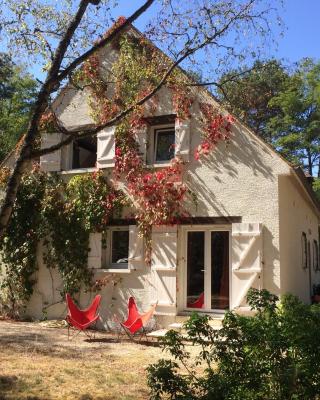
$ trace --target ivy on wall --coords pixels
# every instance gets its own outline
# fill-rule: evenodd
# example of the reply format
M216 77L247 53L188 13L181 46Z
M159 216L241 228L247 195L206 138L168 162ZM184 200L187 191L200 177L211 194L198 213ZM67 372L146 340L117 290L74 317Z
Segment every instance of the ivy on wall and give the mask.
M10 223L5 237L1 244L2 261L5 266L5 275L1 285L1 299L2 305L6 305L10 314L14 316L18 314L22 306L26 304L33 292L33 286L35 282L35 274L38 268L37 257L37 250L39 243L43 243L43 258L47 268L58 270L63 282L62 296L67 292L73 294L83 288L88 290L99 287L98 283L92 281L92 273L87 266L90 232L101 232L107 228L109 218L118 216L126 202L124 195L115 191L109 185L101 173L88 174L74 177L67 183L63 182L61 178L56 175L51 175L41 172L38 166L34 166L33 170L23 177Z

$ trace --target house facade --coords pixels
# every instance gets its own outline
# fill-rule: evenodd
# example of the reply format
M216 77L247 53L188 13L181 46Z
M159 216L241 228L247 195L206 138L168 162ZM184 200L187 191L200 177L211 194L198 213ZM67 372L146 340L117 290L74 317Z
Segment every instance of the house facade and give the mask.
M194 90L194 101L191 108L191 118L186 121L179 120L174 111L172 93L164 86L158 94L156 108L151 98L143 109L147 126L137 132L136 137L145 166L158 170L169 165L171 158L178 156L183 159L185 166L184 178L189 188L196 194L197 202L185 205L191 217L183 219L178 225L152 227L152 243L151 266L144 263L144 243L133 220L127 217L132 210L126 210L122 218L109 227L105 236L96 232L90 233L90 250L88 256L88 267L92 269L95 278L99 279L111 274L114 280L102 288L101 316L105 327L113 326L113 314L125 314L128 297L134 296L140 309L144 310L157 301L156 315L159 325L165 325L178 315L197 310L201 312L222 313L230 309L247 313L246 295L250 287L264 288L279 296L289 291L309 303L313 284L320 283L319 246L320 208L302 172L290 165L270 147L239 121L233 122L230 141L219 143L213 152L203 161L195 160L194 151L201 142L201 125L199 121L199 104L204 100L219 109L219 104L205 90ZM59 174L66 180L78 174L84 174L99 170L111 180L115 154L114 127L108 127L99 132L96 137L77 141L40 159L41 170ZM25 313L34 318L41 318L46 305L48 318L59 318L65 316L65 307L60 297L61 280L57 272L48 270L43 262L41 244L38 251L37 283ZM52 105L60 121L69 129L85 129L93 124L86 91L66 86ZM109 48L101 50L102 65L109 66L117 56L116 50ZM46 147L57 143L62 137L61 132L43 135L42 147ZM79 293L80 306L87 307L94 294Z

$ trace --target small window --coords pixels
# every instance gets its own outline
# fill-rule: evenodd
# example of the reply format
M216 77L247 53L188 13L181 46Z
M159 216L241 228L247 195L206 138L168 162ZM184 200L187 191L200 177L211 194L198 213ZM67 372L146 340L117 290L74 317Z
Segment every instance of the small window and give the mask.
M308 268L311 268L311 248L310 241L308 241L307 246L308 244L307 251L307 264Z
M303 232L301 238L301 245L302 263L302 268L305 269L308 267L308 263L307 246L307 237L305 232Z
M111 232L112 237L111 240L112 243L111 248L111 259L112 267L117 267L122 268L125 263L126 267L128 264L129 239L129 230L122 230L118 231L113 229Z
M154 163L160 163L164 162L169 161L174 157L175 133L174 126L169 128L155 129L154 134L154 145L155 143L154 152Z
M97 137L89 137L87 138L78 139L73 142L72 161L72 169L88 168L92 168L96 166L97 156Z
M318 271L319 269L319 252L318 243L315 239L313 242L313 265L314 271Z
M129 240L129 227L110 227L105 234L103 240L103 245L102 264L105 269L128 269Z

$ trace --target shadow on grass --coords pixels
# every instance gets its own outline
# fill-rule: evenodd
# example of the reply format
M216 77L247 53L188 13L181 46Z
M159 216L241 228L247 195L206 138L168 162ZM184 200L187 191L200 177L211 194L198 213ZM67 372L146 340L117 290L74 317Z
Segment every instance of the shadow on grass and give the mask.
M85 339L84 341L88 343L120 343L118 344L125 343L129 343L137 345L152 347L159 347L160 345L159 341L155 340L157 341L143 340L139 341L139 339L131 340L127 337L123 337L119 339L116 337L111 337L103 338L99 338Z
M13 375L0 375L0 400L19 400L20 398L18 392L23 392L24 385L25 385L23 381L19 380L17 376ZM49 400L47 396L45 397L40 397L31 395L26 397L23 394L23 399L28 400Z

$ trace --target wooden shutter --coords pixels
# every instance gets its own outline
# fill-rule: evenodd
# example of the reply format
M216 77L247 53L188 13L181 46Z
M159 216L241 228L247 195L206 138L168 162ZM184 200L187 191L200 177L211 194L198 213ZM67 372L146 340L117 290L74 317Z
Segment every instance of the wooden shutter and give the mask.
M143 162L146 163L147 143L147 125L145 125L135 131L135 138L136 140L139 145L139 152L141 156Z
M40 166L41 170L48 172L55 171L61 171L61 149L54 152L44 155L40 157ZM57 144L61 141L62 135L61 133L44 133L41 138L41 147L42 149L50 147Z
M115 147L115 127L107 127L100 131L97 135L97 167L101 168L114 167Z
M161 227L153 227L152 234L152 250L151 273L151 294L152 302L158 302L157 310L157 314L166 315L176 315L176 275L177 253L177 226L163 226Z
M89 242L88 263L88 268L99 269L101 269L102 246L102 234L100 233L90 233L89 238Z
M177 118L175 121L175 155L181 157L187 163L190 159L190 120L181 120Z
M129 250L128 265L129 269L142 269L145 267L144 254L144 241L143 237L140 237L138 233L138 227L135 225L130 225L129 228Z
M258 223L237 223L232 225L232 279L231 286L232 290L231 297L231 309L246 307L246 295L251 287L262 289L262 225Z

